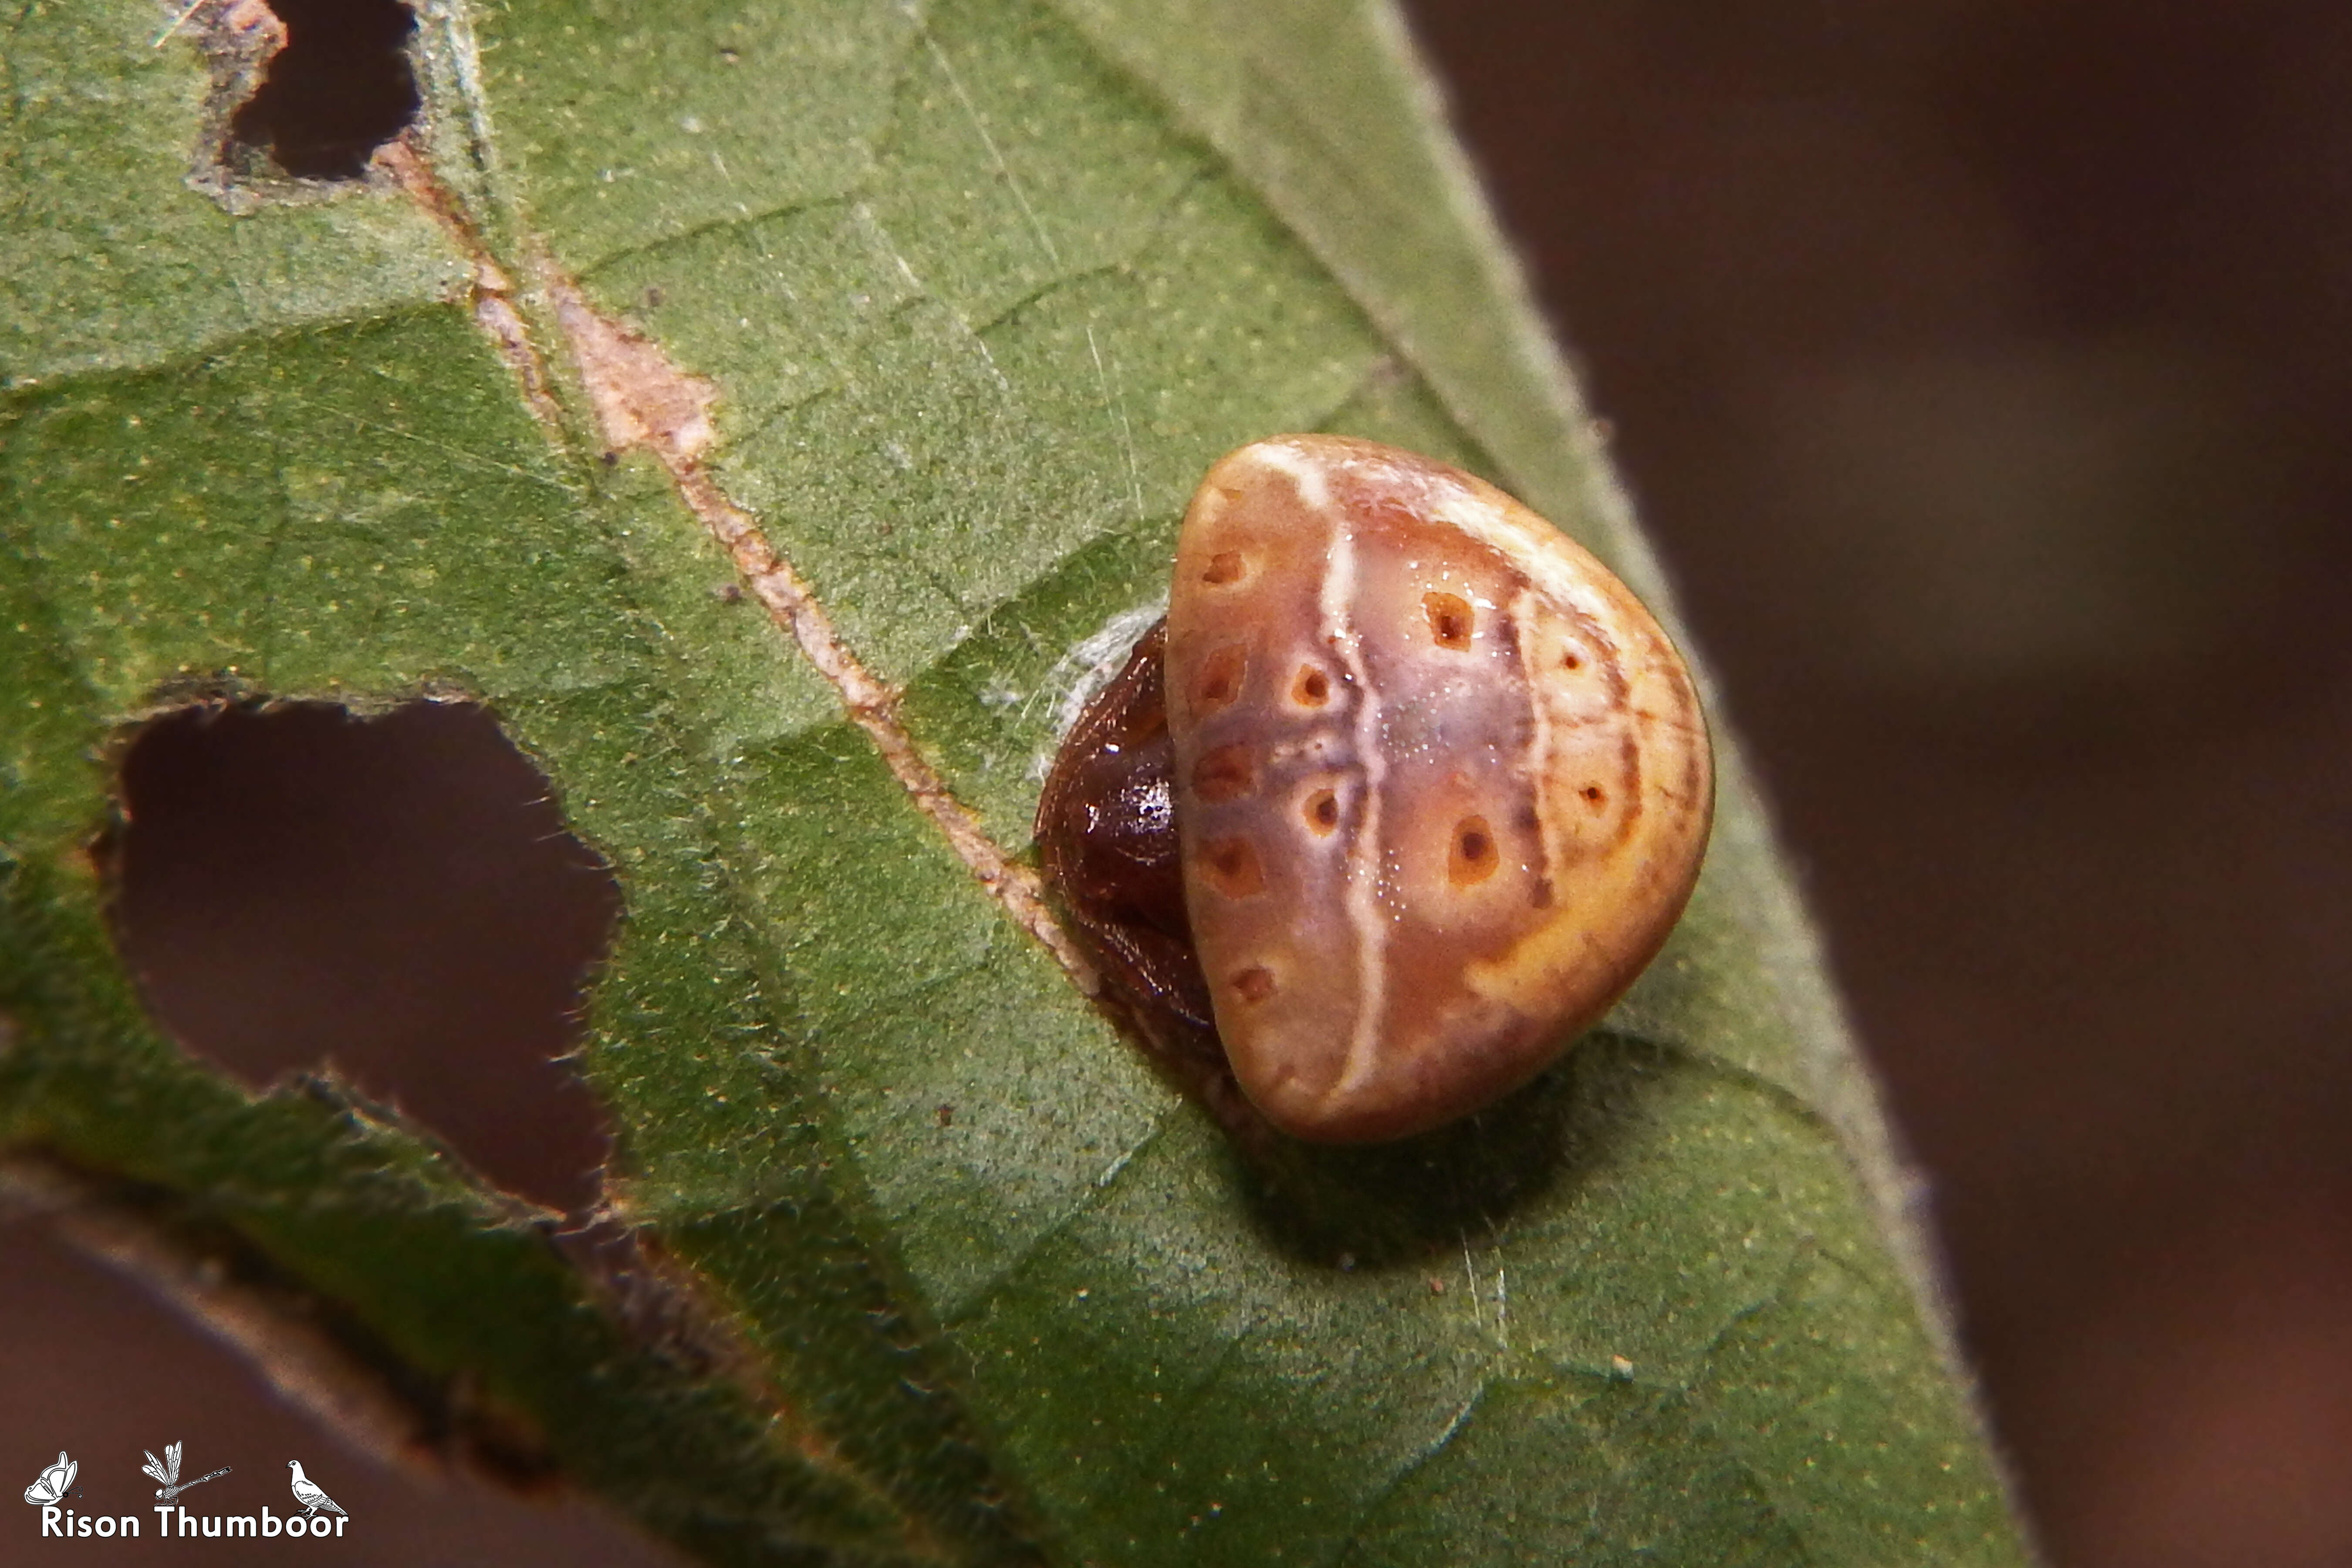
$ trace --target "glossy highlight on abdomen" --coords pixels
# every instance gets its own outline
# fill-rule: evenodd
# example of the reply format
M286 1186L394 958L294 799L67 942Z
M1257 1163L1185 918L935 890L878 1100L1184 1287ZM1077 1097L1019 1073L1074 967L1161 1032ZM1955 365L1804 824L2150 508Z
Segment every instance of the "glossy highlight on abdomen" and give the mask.
M1444 464L1371 443L1302 435L1253 444L1218 463L1196 494L1180 536L1164 655L1187 908L1220 1034L1240 1084L1275 1124L1304 1138L1350 1142L1404 1136L1474 1110L1531 1078L1621 994L1662 943L1694 884L1713 799L1706 738L1686 669L1654 619L1605 568L1508 496ZM1245 856L1254 868L1244 885L1223 868Z

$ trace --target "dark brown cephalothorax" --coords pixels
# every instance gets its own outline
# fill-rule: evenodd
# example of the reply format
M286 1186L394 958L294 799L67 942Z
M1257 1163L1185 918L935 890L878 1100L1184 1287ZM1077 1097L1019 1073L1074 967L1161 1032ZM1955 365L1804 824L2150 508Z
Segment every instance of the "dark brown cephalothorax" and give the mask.
M1309 1141L1367 1142L1416 1133L1485 1106L1538 1073L1629 986L1663 943L1694 887L1712 815L1712 758L1688 671L1655 620L1600 563L1506 494L1443 463L1366 441L1296 435L1251 444L1215 464L1190 505L1180 537L1169 613L1067 736L1041 800L1038 832L1047 874L1119 991L1192 1029L1213 1024L1241 1089L1274 1125Z
M1213 1029L1210 1001L1187 918L1174 812L1171 744L1166 721L1162 677L1163 620L1139 638L1120 673L1091 701L1062 743L1041 795L1036 831L1043 868L1108 982L1130 1002L1198 1031Z

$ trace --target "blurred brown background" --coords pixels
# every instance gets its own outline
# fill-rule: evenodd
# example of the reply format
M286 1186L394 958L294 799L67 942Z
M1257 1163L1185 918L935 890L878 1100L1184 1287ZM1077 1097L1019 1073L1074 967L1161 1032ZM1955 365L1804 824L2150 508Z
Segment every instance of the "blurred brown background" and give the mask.
M1412 10L1548 306L1564 328L1806 877L1857 1026L1934 1187L1968 1341L2051 1558L2072 1568L2352 1563L2352 9L2315 4L1885 0L1874 5L1423 0ZM152 993L184 1032L267 1077L319 1039L498 1173L567 1205L600 1143L592 1109L537 1059L563 1049L571 977L610 916L610 888L562 837L533 781L475 715L444 709L364 726L328 715L171 726L140 752L142 822L124 905ZM461 1485L429 1493L342 1454L177 1320L23 1223L0 1228L0 1451L29 1479L59 1446L106 1468L185 1436L193 1470L238 1456L295 1457L373 1526L347 1561L656 1563L661 1555L581 1507L551 1512Z
M2052 1559L2089 1568L2352 1564L2352 9L2315 4L2152 5L2124 0L1899 0L1877 4L1427 1L1415 8L1468 137L1616 436L1616 450L1776 802L1863 1038L1934 1187L1967 1340Z

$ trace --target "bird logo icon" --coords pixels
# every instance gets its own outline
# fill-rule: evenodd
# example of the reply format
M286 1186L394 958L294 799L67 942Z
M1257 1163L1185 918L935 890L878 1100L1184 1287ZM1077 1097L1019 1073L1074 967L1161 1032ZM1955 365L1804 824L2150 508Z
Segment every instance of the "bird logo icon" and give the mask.
M60 1451L56 1463L47 1468L24 1493L25 1501L29 1505L42 1506L57 1504L71 1490L78 1472L78 1462L71 1460L66 1452Z
M322 1511L348 1517L347 1511L339 1505L314 1482L306 1476L299 1461L289 1460L291 1476L290 1484L293 1496L308 1515L315 1515Z
M175 1442L166 1446L163 1460L159 1461L152 1451L143 1451L146 1463L142 1468L145 1474L161 1483L155 1495L168 1503L186 1490L229 1472L232 1467L225 1467L182 1484L178 1479L184 1443Z

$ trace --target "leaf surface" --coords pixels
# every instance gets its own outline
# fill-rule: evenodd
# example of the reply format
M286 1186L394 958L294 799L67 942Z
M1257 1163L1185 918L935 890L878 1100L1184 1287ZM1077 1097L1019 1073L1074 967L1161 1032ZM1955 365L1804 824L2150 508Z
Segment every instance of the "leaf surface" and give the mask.
M1105 1021L972 862L1025 850L1039 779L1092 637L1150 611L1194 478L1226 448L1276 430L1333 429L1420 448L1511 487L1654 594L1660 586L1391 16L1379 5L1116 0L422 5L416 49L426 120L366 185L217 203L188 182L205 139L218 30L152 46L159 17L133 0L31 1L7 25L0 465L9 548L1 560L0 1141L99 1173L341 1305L383 1359L432 1379L473 1378L572 1475L714 1560L786 1563L2016 1563L1996 1472L1921 1303L1897 1170L1735 757L1694 910L1648 978L1559 1070L1471 1127L1401 1148L1246 1159ZM756 1372L718 1377L645 1342L576 1278L537 1223L398 1121L324 1092L242 1093L158 1036L113 955L85 845L110 812L103 747L189 691L383 704L425 693L487 702L623 881L627 914L594 994L585 1070L621 1129L614 1206L692 1273ZM634 346L648 395L709 401L708 431L618 440L583 331ZM788 563L823 626L771 620L709 525L733 516ZM904 699L845 710L866 678Z

